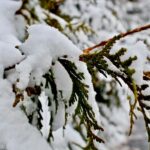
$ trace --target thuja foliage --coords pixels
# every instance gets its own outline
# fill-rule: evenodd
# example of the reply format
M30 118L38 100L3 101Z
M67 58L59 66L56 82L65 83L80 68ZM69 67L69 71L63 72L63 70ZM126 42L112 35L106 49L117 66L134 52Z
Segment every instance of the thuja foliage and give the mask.
M120 35L114 37L110 40L108 40L102 49L92 54L84 54L80 56L80 60L86 62L90 72L93 73L95 68L101 73L106 76L108 75L106 74L110 75L117 81L121 84L119 80L120 77L128 86L133 93L135 98L134 103L131 103L129 100L130 108L130 130L129 134L131 134L135 118L136 119L137 118L135 112L134 112L138 102L140 107L139 109L142 113L144 117L146 127L148 135L149 140L150 140L150 136L149 119L147 115L146 114L146 110L149 110L149 107L142 102L149 99L149 96L145 96L142 94L142 90L144 90L149 87L147 84L141 85L143 86L138 86L135 82L133 78L133 74L135 73L135 70L130 68L130 64L138 58L136 56L132 57L130 57L126 60L125 61L121 61L121 56L123 56L127 50L128 49L122 48L119 50L114 54L110 54L110 50L117 40L121 39L122 38ZM109 68L106 58L111 61L111 63L119 69L119 71L111 70L113 69ZM144 74L143 76L144 80L149 80L149 77L146 77Z
M82 73L77 73L77 68L75 65L75 64L68 60L64 59L59 59L59 60L64 67L67 71L71 78L73 83L73 88L70 100L69 101L69 105L71 106L76 101L78 101L77 107L75 111L75 116L78 116L80 119L80 125L84 124L87 128L87 135L90 140L89 141L90 143L88 147L94 148L94 145L93 140L95 140L99 142L104 142L101 138L97 136L92 132L92 128L94 128L96 130L102 130L103 132L103 128L99 126L96 120L95 119L95 115L89 103L88 105L88 89L87 91L88 85L85 85L82 81L83 78L84 80L84 74Z
M92 108L88 102L88 86L83 81L85 77L83 72L79 72L77 67L75 63L70 60L66 58L61 57L57 60L64 67L73 83L73 87L71 96L69 100L69 105L66 104L63 96L62 91L58 91L55 80L55 75L52 68L49 69L49 72L44 75L45 82L40 84L42 86L34 87L27 87L26 91L31 102L35 107L29 115L26 110L26 106L24 104L22 107L29 120L30 123L34 125L41 131L42 125L41 123L43 118L41 114L42 110L42 106L39 97L42 89L45 89L54 97L48 96L48 107L51 107L52 104L55 104L55 110L50 113L51 118L49 124L49 133L47 139L50 143L52 136L52 126L54 119L56 113L57 113L60 99L64 102L65 108L71 107L77 101L77 105L74 116L74 120L79 120L75 128L82 136L82 125L86 130L86 136L83 136L87 143L87 147L82 147L82 149L87 150L97 150L96 146L94 145L94 141L103 142L105 141L93 132L93 128L95 130L103 131L103 129L96 121L94 112ZM145 105L144 100L149 100L150 96L146 96L142 94L142 90L148 88L147 84L140 86L136 84L133 78L133 74L135 73L135 70L130 68L131 64L138 58L136 57L130 57L124 61L121 60L121 58L128 50L124 48L119 49L116 53L112 54L110 52L114 44L119 40L129 34L121 34L116 36L100 45L102 48L92 53L86 53L80 56L79 61L85 62L91 75L93 79L93 84L98 96L103 96L99 94L104 88L100 82L100 85L96 86L95 81L95 74L100 73L107 77L109 74L116 81L120 84L120 78L130 88L134 95L134 104L129 101L130 107L130 133L131 133L136 116L135 111L138 102L139 105L139 109L143 114L148 135L150 141L150 129L149 127L150 123L150 119L147 115L145 110L149 110L150 108L149 106ZM70 22L71 18L69 16L62 14L59 9L59 5L64 1L62 0L57 1L53 0L42 0L38 1L40 6L42 7L42 10L45 15L45 19L43 21L39 15L35 8L30 6L30 0L23 0L22 7L15 13L23 15L29 25L40 22L44 22L59 29L61 31L63 30L59 22L55 19L51 17L50 13L54 13L68 22L67 27L73 32L82 28L84 29L84 32L88 32L88 28L87 28L82 24L75 29L77 30L73 30L74 28ZM21 91L14 86L14 91L16 95L16 99L14 104L14 108L20 100L20 99L24 99L23 94L24 91ZM119 70L113 70L109 67L108 62L109 61ZM145 73L143 77L144 80L150 80L149 75ZM67 123L67 111L65 117ZM101 91L100 91L100 86L102 87ZM119 105L118 101L116 105ZM116 92L113 94L117 94ZM104 99L104 103L106 102ZM69 147L71 148L71 144ZM109 105L109 103L106 104Z

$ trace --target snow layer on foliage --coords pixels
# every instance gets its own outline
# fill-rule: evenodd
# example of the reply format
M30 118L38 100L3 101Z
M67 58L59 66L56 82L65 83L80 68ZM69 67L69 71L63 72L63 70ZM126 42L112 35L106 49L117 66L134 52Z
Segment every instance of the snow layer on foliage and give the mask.
M0 29L0 37L1 35L5 35L7 36L12 34L14 35L16 34L15 25L15 17L14 15L17 10L18 10L21 5L21 2L9 0L1 0L0 3L0 18L1 22L0 27L1 31Z
M6 25L8 21L11 26L6 35L10 36L5 36L4 41L0 41L0 72L1 76L0 83L0 93L1 101L0 120L2 123L0 127L0 135L1 133L0 143L6 147L6 149L13 150L35 149L38 150L45 149L43 150L51 149L50 147L37 131L37 129L29 124L27 119L19 107L13 108L12 104L15 98L15 96L12 90L12 85L10 81L13 81L13 84L18 79L17 85L19 89L24 89L28 86L36 84L37 86L42 82L42 77L52 66L55 76L55 79L58 90L62 91L64 100L60 101L57 113L54 117L53 130L55 130L63 126L65 122L65 110L64 101L68 102L72 91L72 82L64 68L57 61L53 67L51 63L56 61L58 57L66 56L78 65L79 70L85 74L85 84L89 85L89 102L93 107L97 120L99 120L98 109L97 105L95 101L95 93L92 84L90 74L88 73L86 65L83 63L80 64L78 58L81 52L67 37L62 34L56 29L42 24L36 25L29 27L28 32L29 36L23 44L18 40L14 23L15 21L14 14L17 9L15 3L20 7L20 2L12 1L5 1L12 6L9 7L14 7L11 19L6 16ZM48 117L51 117L46 113L49 111L54 111L52 107L49 109L45 107L41 113L46 122L42 122L43 125L42 132L45 137L47 137ZM3 75L4 68L10 67L18 63L15 68L7 73L7 78L4 80L2 79ZM28 100L23 103L27 108L27 113L30 114L34 106L31 107L32 103ZM74 112L77 103L70 109L70 107L67 111L71 116ZM46 101L40 99L41 103L45 105ZM15 48L16 44L20 47L17 49ZM2 0L0 3L5 4ZM71 138L74 140L75 135ZM5 12L2 12L3 15ZM12 22L9 21L12 19ZM35 78L35 81L32 79ZM58 98L61 100L61 97Z
M42 129L41 130L42 134L45 138L48 137L49 129L50 116L48 102L47 97L44 92L42 92L39 98L39 100L40 100L42 107L43 105L41 114L43 119L42 122Z
M10 67L17 63L19 63L23 58L23 57L19 51L15 47L15 45L20 44L19 40L16 37L17 33L15 29L15 18L14 13L15 15L16 10L18 10L21 5L21 2L12 1L8 0L1 0L0 2L0 6L3 6L1 7L0 8L0 18L1 22L0 27L0 66L4 68Z
M68 100L69 100L72 93L72 82L67 72L62 65L58 62L56 62L55 65L52 66L52 70L54 74L55 78L55 80L54 78L57 87L58 93L59 105L57 113L54 118L54 121L52 125L53 130L56 130L61 127L65 124L65 111L67 112L69 116L68 117L69 120L71 120L72 116L73 112L74 113L77 103L75 103L70 109L69 107L65 110L65 104L68 104Z
M27 87L31 80L31 76L35 78L35 84L38 85L41 83L42 77L51 67L54 73L56 85L57 85L57 90L61 92L62 90L62 94L63 100L59 102L59 105L57 113L54 117L53 127L53 131L59 128L65 124L65 109L64 102L69 100L72 90L72 82L69 76L66 71L62 66L62 65L57 62L52 67L51 65L53 60L54 63L57 59L59 57L67 55L68 58L72 58L72 60L77 61L80 53L82 52L67 38L67 37L62 34L56 29L52 27L46 25L38 24L40 25L35 25L31 26L28 30L29 36L25 42L21 46L20 44L19 49L24 53L25 57L25 58L21 63L16 66L16 70L19 74L19 81L16 85L21 89L23 89ZM71 114L75 111L75 107L71 109L68 109L68 113ZM50 110L50 111L54 111L55 108L53 104ZM61 93L58 99L62 100L61 95Z
M133 62L130 67L131 69L135 69L135 73L132 75L134 76L132 76L138 86L142 85L144 81L143 80L143 72L144 72L146 68L150 68L147 66L149 66L147 62L147 58L150 54L149 49L148 51L148 47L146 47L146 45L141 41L139 41L133 44L132 42L127 44L119 44L115 45L111 51L111 54L117 53L115 52L122 47L127 49L127 51L121 58L122 61L124 61L128 59L130 58L128 57L132 57L136 56L138 58L134 61ZM130 41L130 38L129 39Z
M15 26L15 12L19 7L21 3L19 1L5 0L0 0L0 18L1 22L0 27L0 107L1 105L0 114L0 148L3 147L9 150L22 150L26 149L31 150L35 149L38 150L45 149L43 150L52 149L40 135L36 128L28 124L28 120L18 107L12 109L12 104L15 98L15 97L12 91L12 86L9 80L13 81L13 84L19 77L19 82L17 85L20 89L24 89L30 85L39 85L42 79L42 75L45 74L51 66L55 74L55 79L58 89L63 91L63 96L66 101L69 99L72 89L72 83L63 67L58 62L52 67L52 62L57 60L57 58L67 54L69 58L74 61L78 68L78 71L85 73L85 80L82 81L89 86L89 103L92 107L96 115L98 121L100 118L98 108L95 99L95 93L92 86L91 77L87 70L87 68L85 64L78 61L78 57L82 52L67 38L56 29L45 25L34 25L28 28L28 32L29 36L23 44L18 40L17 36L16 28L20 28L23 30L20 26ZM101 39L113 34L115 30L123 31L124 29L121 23L118 23L117 19L111 12L106 9L106 1L98 1L98 5L90 6L87 1L68 1L64 7L68 13L68 11L74 15L81 16L81 19L92 26L96 31L100 37L103 36ZM59 128L63 126L65 121L64 115L65 111L63 101L59 101L60 105L53 124L53 129L58 131L53 132L55 137L54 142L52 145L54 149L62 150L67 149L69 143L76 141L83 146L86 145L79 135L71 126L67 126L65 131L66 135L63 139L62 128L57 130ZM101 117L105 127L109 130L111 137L118 132L116 137L109 141L112 147L117 140L117 144L125 138L122 135L120 140L120 134L125 127L121 121L120 123L119 117L113 117L110 115L118 113L117 108L112 108L112 111L105 110L112 120L116 120L120 127L110 126L105 118ZM142 54L139 52L136 54L142 63L131 64L136 68L138 74L134 74L134 79L141 85L142 79L138 80L137 76L142 73L145 63L143 61L146 56L145 51L144 54L144 58L141 57ZM45 113L54 109L45 107L42 116L47 122L42 122L43 126L42 132L46 138L47 136L47 126L49 121L48 119L50 116ZM79 31L74 38L77 42L79 42L76 38L83 41L77 44L83 43L91 43L83 32ZM20 62L13 71L8 72L6 80L2 79L4 70L6 68L13 65ZM136 46L128 47L131 50L123 59L131 54L133 56L132 49L142 48L143 46L140 42ZM126 115L123 115L125 111L120 109L119 114L126 121ZM73 107L66 111L72 115L76 106L75 104ZM113 9L114 5L110 2L107 6ZM80 3L82 7L78 8L76 6L76 2ZM48 102L41 99L42 105L43 105ZM14 47L19 44L20 51ZM32 108L28 108L28 113L30 113ZM54 14L52 17L59 20ZM65 23L61 19L60 21L65 25ZM25 33L19 31L19 38L21 33ZM38 11L41 13L37 7L36 11ZM106 146L100 148L106 149ZM22 51L24 55L20 55ZM34 77L36 81L32 81ZM99 40L99 37L94 40ZM60 77L65 76L65 79ZM27 100L25 105L28 105ZM83 12L87 12L84 15Z
M19 49L25 54L26 58L20 64L16 66L16 70L19 72L20 80L18 84L19 89L23 89L28 86L29 81L29 77L31 72L38 81L39 79L38 85L40 83L40 79L44 73L45 74L48 71L51 66L52 61L54 61L60 56L66 55L66 54L70 57L78 58L81 53L81 51L66 37L62 34L56 29L52 27L45 25L40 24L38 25L32 25L28 30L29 36L27 40L23 44L19 46Z
M81 62L80 63L79 61L75 63L79 71L79 72L83 72L84 74L85 79L83 81L85 84L89 86L88 89L88 102L92 107L95 114L95 117L99 124L100 122L100 118L98 106L95 100L95 94L96 94L94 90L91 76L87 69L87 67L85 63Z
M36 24L38 25L33 25L29 27L28 31L29 35L28 39L19 47L26 55L33 54L38 53L36 52L42 53L42 51L43 51L48 54L48 53L52 55L50 56L55 59L60 56L66 55L66 54L70 57L78 58L79 54L81 54L81 52L66 36L59 32L56 28L48 26L49 25L40 24Z
M65 107L63 102L59 102L58 112L57 113L54 119L53 130L56 130L53 132L54 136L54 141L52 141L52 147L57 150L59 150L68 149L68 145L69 143L72 144L72 148L75 150L79 150L79 147L75 145L78 144L82 146L85 146L85 143L79 133L76 132L71 126L72 125L67 125L65 130L63 132L63 129L59 127L61 127L64 125L65 121L65 115L64 117L65 111ZM95 100L95 93L93 87L91 76L88 71L86 66L85 63L77 61L75 61L75 65L77 66L77 71L80 72L84 73L85 80L84 78L83 83L84 83L89 86L88 91L88 102L92 108L95 114L95 117L99 125L100 124L101 126L99 111L98 106ZM69 113L69 119L68 123L70 123L72 117L70 116L74 113L77 103L76 101L75 104L67 109L66 111ZM60 78L62 75L60 76L59 74L60 84L61 83L65 81L64 79ZM66 86L70 86L72 84L68 85L67 85L64 83L60 85L62 86L62 85ZM70 93L70 95L67 96L67 100L71 94L70 91L67 92ZM65 88L67 89L69 88L63 87L63 92ZM67 79L66 81L69 83L70 81ZM56 77L56 79L57 81L58 77ZM62 137L63 135L64 132L64 137ZM56 139L60 138L59 139L59 140ZM59 68L61 68L60 66ZM61 72L63 72L62 70ZM59 129L57 130L55 129ZM59 71L60 73L60 70ZM99 145L98 146L99 148Z
M5 68L11 67L15 64L18 63L24 58L21 54L18 49L14 48L13 45L9 44L10 43L2 42L0 40L0 65L4 67Z
M0 27L0 107L1 105L0 114L0 123L1 121L0 130L0 149L15 150L22 150L26 149L31 150L35 149L38 150L44 149L45 150L49 150L51 149L47 143L42 137L35 127L31 126L28 122L27 118L26 118L24 113L18 108L14 108L13 109L12 104L15 98L14 92L13 94L12 90L12 86L10 82L6 79L1 79L3 78L4 68L10 67L17 63L18 63L24 58L21 54L18 49L15 48L16 44L20 44L19 40L17 39L17 35L15 27L15 17L14 15L17 9L19 9L21 2L8 0L1 0L0 3L0 18L1 22Z
M6 0L1 0L0 3L0 21L1 19L0 28L0 76L3 76L3 72L5 68L10 67L11 67L15 64L19 62L23 59L23 57L19 51L14 47L19 44L20 44L20 42L17 38L16 36L17 34L15 27L15 15L16 10L18 10L21 5L21 2Z
M49 150L51 149L46 141L42 138L41 134L37 131L37 129L29 124L27 119L23 113L24 112L21 112L19 108L14 108L12 107L12 103L15 98L15 96L13 92L12 91L12 85L6 80L0 79L0 107L1 105L0 114L0 123L1 121L0 130L0 143L1 143L5 146L7 150L27 150L25 149L32 150L34 149L39 150L43 149L45 150Z
M143 74L147 59L148 54L149 56L149 51L146 47L143 42L138 42L133 46L131 46L127 47L128 51L126 55L124 56L126 57L137 56L137 60L136 60L131 64L131 68L135 69L135 73L133 74L133 78L135 81L137 85L142 85L143 83ZM124 57L123 59L125 59Z
M69 75L62 65L58 62L57 61L53 67L52 65L52 70L55 76L55 80L54 78L57 88L58 91L62 91L62 96L59 92L60 95L59 96L60 98L63 97L63 100L67 102L68 102L68 98L69 100L71 93L72 95L72 82Z

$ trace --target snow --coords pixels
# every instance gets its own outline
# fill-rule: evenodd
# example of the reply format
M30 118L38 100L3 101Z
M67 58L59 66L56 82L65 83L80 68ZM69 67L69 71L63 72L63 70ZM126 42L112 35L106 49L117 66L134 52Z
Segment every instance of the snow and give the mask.
M78 145L77 147L76 144L81 146L82 147L86 146L85 145L85 142L81 137L79 133L72 128L72 126L68 125L67 125L65 130L63 132L63 129L61 128L53 133L54 135L54 141L52 141L52 147L57 150L62 150L60 149L65 150L63 149L68 150L69 150L68 148L68 144L73 144L73 146L72 146L74 150L79 150L79 149ZM58 139L60 140L57 140Z
M19 62L22 58L21 54L14 46L15 44L19 44L19 40L15 37L16 33L15 28L15 17L14 15L17 9L19 9L19 8L21 4L20 2L6 0L1 0L0 2L0 6L3 6L0 9L0 18L1 22L0 27L1 30L0 31L0 65L4 67L5 68L10 67L15 64ZM10 53L13 53L11 56Z
M52 70L55 76L55 80L54 78L57 88L58 92L59 90L58 97L59 101L60 99L58 110L54 120L53 126L53 130L59 129L61 127L65 124L65 112L69 113L68 114L68 123L71 122L72 118L72 116L74 113L75 109L77 105L77 102L74 103L71 107L72 108L68 107L69 100L70 98L71 97L73 84L71 79L64 67L58 62L56 62L55 65L52 66ZM65 105L67 105L67 107L65 110Z
M13 108L12 106L15 96L12 90L12 83L11 81L15 82L19 77L19 81L17 84L20 89L24 89L29 85L30 77L32 72L32 76L36 77L36 84L40 84L40 77L48 71L51 66L52 60L56 60L60 56L65 55L67 50L68 56L77 59L81 51L68 39L57 30L51 27L44 25L34 25L28 28L29 38L23 43L20 42L17 37L17 33L15 27L15 19L14 14L21 4L20 2L12 1L0 1L0 6L4 6L0 10L0 17L2 22L1 26L0 35L0 94L1 99L0 102L1 107L0 112L0 120L1 124L0 129L0 141L1 145L7 149L12 150L16 150L33 149L40 150L42 149L47 150L51 149L49 145L36 128L29 124L25 114L21 111L19 107ZM35 109L33 104L28 101L23 102L26 107L26 111L29 115ZM13 70L7 73L7 79L3 79L4 69L15 66L13 65L18 64ZM56 117L60 118L64 113L63 108L60 107L58 113ZM58 89L63 90L61 83L65 84L65 80L61 80L59 84L59 78L58 80ZM60 128L58 121L54 124L54 128ZM70 94L72 88L70 80L68 80L70 86L65 89L69 88ZM67 90L65 95L67 100L69 97L68 92ZM14 46L19 45L19 50ZM59 73L57 68L55 67L55 71ZM49 110L45 108L47 112ZM43 103L45 101L41 100ZM61 126L65 125L63 123ZM2 15L5 14L5 17ZM56 78L57 74L56 72Z
M41 150L42 148L45 150L50 150L50 147L42 137L35 127L34 127L29 124L27 119L23 113L24 112L21 112L19 108L13 108L12 105L13 100L14 102L15 97L14 93L12 91L12 85L6 80L0 79L0 96L1 98L0 103L1 107L0 112L0 120L1 124L0 129L0 134L2 139L2 143L6 146L7 149L12 150L22 150L29 149L27 150L33 149L33 147L37 150Z
M143 80L143 75L144 67L146 59L148 53L148 49L146 47L143 43L144 42L137 42L135 45L131 46L127 46L128 51L127 52L122 58L122 61L126 60L127 58L137 56L137 60L134 61L131 66L132 69L135 69L135 73L133 75L134 80L135 80L138 85L141 85Z
M99 121L98 109L97 105L95 101L95 93L93 90L91 79L89 80L90 76L84 63L80 64L79 61L79 56L82 52L64 35L54 28L43 24L39 24L30 26L27 30L28 34L28 38L22 43L18 39L14 23L15 22L14 13L12 13L13 17L13 21L9 23L9 17L4 19L8 22L5 24L10 24L10 30L7 29L6 36L2 36L0 43L0 72L1 76L0 83L0 95L1 99L0 103L1 107L0 114L1 112L0 119L2 123L0 127L0 133L2 138L0 140L2 145L6 147L6 149L13 150L35 149L38 150L45 149L43 150L51 149L46 141L41 135L39 131L33 126L29 124L27 119L25 115L21 110L19 106L22 104L26 109L27 116L31 114L35 111L36 107L30 100L28 96L24 92L25 101L19 104L17 107L13 108L12 105L15 99L15 95L12 90L12 84L16 84L18 89L22 91L31 85L39 85L43 80L42 76L46 73L51 67L53 71L55 76L55 80L58 91L62 91L63 100L60 94L58 98L59 100L59 106L57 112L54 116L54 121L52 125L53 131L58 129L64 126L65 122L65 107L64 102L67 103L71 95L72 91L72 82L68 74L61 64L56 60L60 57L67 55L67 58L77 63L79 70L85 73L86 77L85 83L90 85L89 92L89 102L93 107L93 108L96 113L96 117ZM47 95L45 90L45 99L44 95L39 98L43 107L41 114L44 120L42 121L43 127L41 131L45 139L48 135L49 120L51 116L47 113L55 110L54 109L53 106L49 108L45 106L47 102ZM67 109L70 117L70 122L75 110L77 103L75 103L72 107ZM14 7L13 12L19 9L13 6L20 6L20 2L13 2L8 1L8 5L12 3L11 7ZM10 67L14 68L6 73L6 79L3 79L4 68L5 69ZM55 62L55 65L52 65L52 62ZM71 137L74 139L75 135ZM15 48L16 44L18 48ZM34 82L33 77L35 80Z
M84 73L85 79L82 81L89 86L88 91L88 102L92 107L95 113L95 117L99 125L103 124L107 130L108 133L104 134L104 137L108 138L108 144L102 145L97 143L97 146L105 150L125 140L124 129L128 128L127 125L126 103L122 102L122 106L120 109L114 108L109 109L105 106L101 104L98 105L95 99L95 94L90 73L88 71L86 64L79 61L79 57L82 52L80 49L100 40L113 35L120 31L126 30L122 23L117 20L123 16L116 16L108 9L105 7L112 8L118 12L121 10L115 7L112 2L98 1L97 5L92 5L88 2L67 0L62 8L65 12L69 12L71 15L80 17L80 19L95 30L97 35L87 36L84 32L80 30L73 33L67 28L68 23L60 17L50 12L49 16L57 20L61 24L65 31L64 32L69 37L67 37L55 28L47 25L44 21L46 12L40 7L38 1L34 1L30 2L32 6L36 5L35 11L39 16L39 23L29 26L26 33L25 28L26 21L20 16L15 16L15 12L21 7L21 1L5 0L0 0L0 18L1 22L0 27L0 107L0 123L0 149L17 150L34 150L52 150L50 149L61 150L68 149L68 144L76 142L76 144L83 146L86 144L78 132L73 129L72 120L72 116L74 113L77 106L77 102L72 106L66 109L64 104L68 104L72 91L73 84L66 70L57 60L65 56L69 60L75 63L78 72ZM36 110L36 106L24 90L29 86L33 87L45 82L42 76L49 71L50 68L54 74L54 79L58 92L58 103L59 103L57 112L55 113L56 105L54 101L50 107L48 105L48 97L53 98L51 88L46 89L42 86L42 92L39 97L42 107L41 115L43 119L42 122L43 127L40 132L34 125L29 124L26 115L31 115ZM126 47L129 51L120 59L125 60L131 56L137 56L138 59L132 63L131 68L134 68L136 72L133 74L133 78L139 86L145 83L142 76L144 71L149 69L149 65L146 60L147 56L150 56L148 49L142 41L136 42L135 38L129 38L126 42L126 44L120 44L113 48L112 52L119 47ZM13 91L13 87L14 83L24 96L24 101L19 103L15 108L11 107L16 97ZM46 141L50 127L49 122L52 117L50 113L51 111L54 118L52 126L54 141L49 145ZM105 57L110 69L118 72L119 70ZM69 114L66 128L63 132L63 127L65 123L65 112ZM26 114L19 108L22 104L26 109ZM108 124L115 121L118 125L118 127ZM147 95L149 94L149 88L142 92ZM73 150L80 150L74 143ZM99 113L100 109L102 109L106 117ZM146 34L140 38L147 38ZM131 9L130 3L126 6ZM24 40L27 33L28 37L24 42ZM80 8L74 7L79 4ZM114 137L110 140L108 136ZM124 99L123 94L119 95ZM11 66L12 70L8 70ZM116 114L119 116L112 116ZM79 49L76 45L80 47Z
M55 61L59 56L63 56L67 54L68 57L73 57L77 59L81 53L81 51L66 37L62 34L56 29L52 27L46 25L40 24L36 25L33 25L29 27L28 31L29 35L28 39L24 43L19 46L19 48L26 56L26 58L19 64L16 67L17 72L19 73L20 79L17 85L20 89L23 89L28 86L30 74L32 71L36 80L39 80L38 85L40 82L40 78L48 71L51 66L52 61ZM43 61L38 61L41 60Z
M95 94L96 94L93 87L91 76L88 71L87 69L87 65L86 67L85 63L81 62L77 62L75 63L77 67L79 72L83 72L84 74L85 79L83 80L83 84L84 83L89 86L88 89L88 102L92 108L95 114L95 118L98 122L99 126L100 124L100 118L98 106L95 100Z
M44 92L42 92L39 98L40 101L42 106L43 106L42 109L41 115L43 119L42 122L42 129L41 130L43 137L47 138L48 136L49 130L49 126L50 116L48 104L48 99ZM30 109L31 111L31 108Z
M21 5L21 2L9 0L1 0L0 2L0 6L2 6L0 10L0 18L1 22L0 27L1 31L0 29L0 35L2 38L2 35L7 35L7 36L12 34L14 35L16 34L15 25L15 17L14 15L17 10L18 10Z
M58 91L62 92L62 96L60 93L59 96L59 97L63 97L63 100L67 102L69 101L67 100L69 100L72 93L72 85L73 87L72 80L71 81L70 77L67 72L62 65L58 62L56 62L55 65L52 66L52 70L55 76L55 80L54 78L57 88Z
M11 67L15 64L18 63L24 58L18 49L14 48L13 45L9 44L5 42L0 41L0 56L2 56L0 60L0 65L1 65L5 68ZM12 53L11 55L9 54Z
M37 131L37 129L29 124L27 119L25 115L20 109L21 108L13 108L12 106L14 99L15 101L15 96L12 90L12 85L7 79L3 79L4 68L12 67L14 65L21 62L24 57L19 50L14 47L18 44L20 44L19 40L17 40L17 36L15 28L15 19L14 15L16 10L20 8L21 2L6 0L1 0L0 3L0 16L1 23L0 26L0 80L0 103L1 107L0 112L0 123L1 121L0 130L0 144L1 142L0 148L5 148L9 150L22 150L27 149L29 150L35 148L33 149L39 150L43 149L45 150L49 150L51 149L46 141L42 138L41 134Z

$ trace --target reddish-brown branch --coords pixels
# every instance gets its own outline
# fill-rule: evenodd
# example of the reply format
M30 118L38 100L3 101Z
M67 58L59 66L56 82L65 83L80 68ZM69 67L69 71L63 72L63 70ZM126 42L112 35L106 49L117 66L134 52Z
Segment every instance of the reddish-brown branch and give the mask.
M140 27L134 29L127 32L118 34L117 36L120 36L122 38L135 33L140 32L145 30L150 29L150 24ZM107 43L113 39L114 38L111 38L105 41L100 42L100 43L88 48L83 50L83 53L86 54L87 54L94 49L98 47L103 46Z

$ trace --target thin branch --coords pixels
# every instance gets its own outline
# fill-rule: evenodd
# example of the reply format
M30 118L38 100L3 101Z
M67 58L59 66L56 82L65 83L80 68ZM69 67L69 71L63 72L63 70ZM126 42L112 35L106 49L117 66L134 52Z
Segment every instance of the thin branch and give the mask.
M15 68L16 64L13 65L8 67L4 69L4 71L8 71Z
M140 27L134 29L126 32L125 33L121 33L116 36L119 36L121 38L123 38L129 35L139 32L149 29L150 29L150 24ZM100 43L88 48L83 50L83 53L86 54L87 54L94 49L105 45L114 38L111 38L105 41L100 42Z

